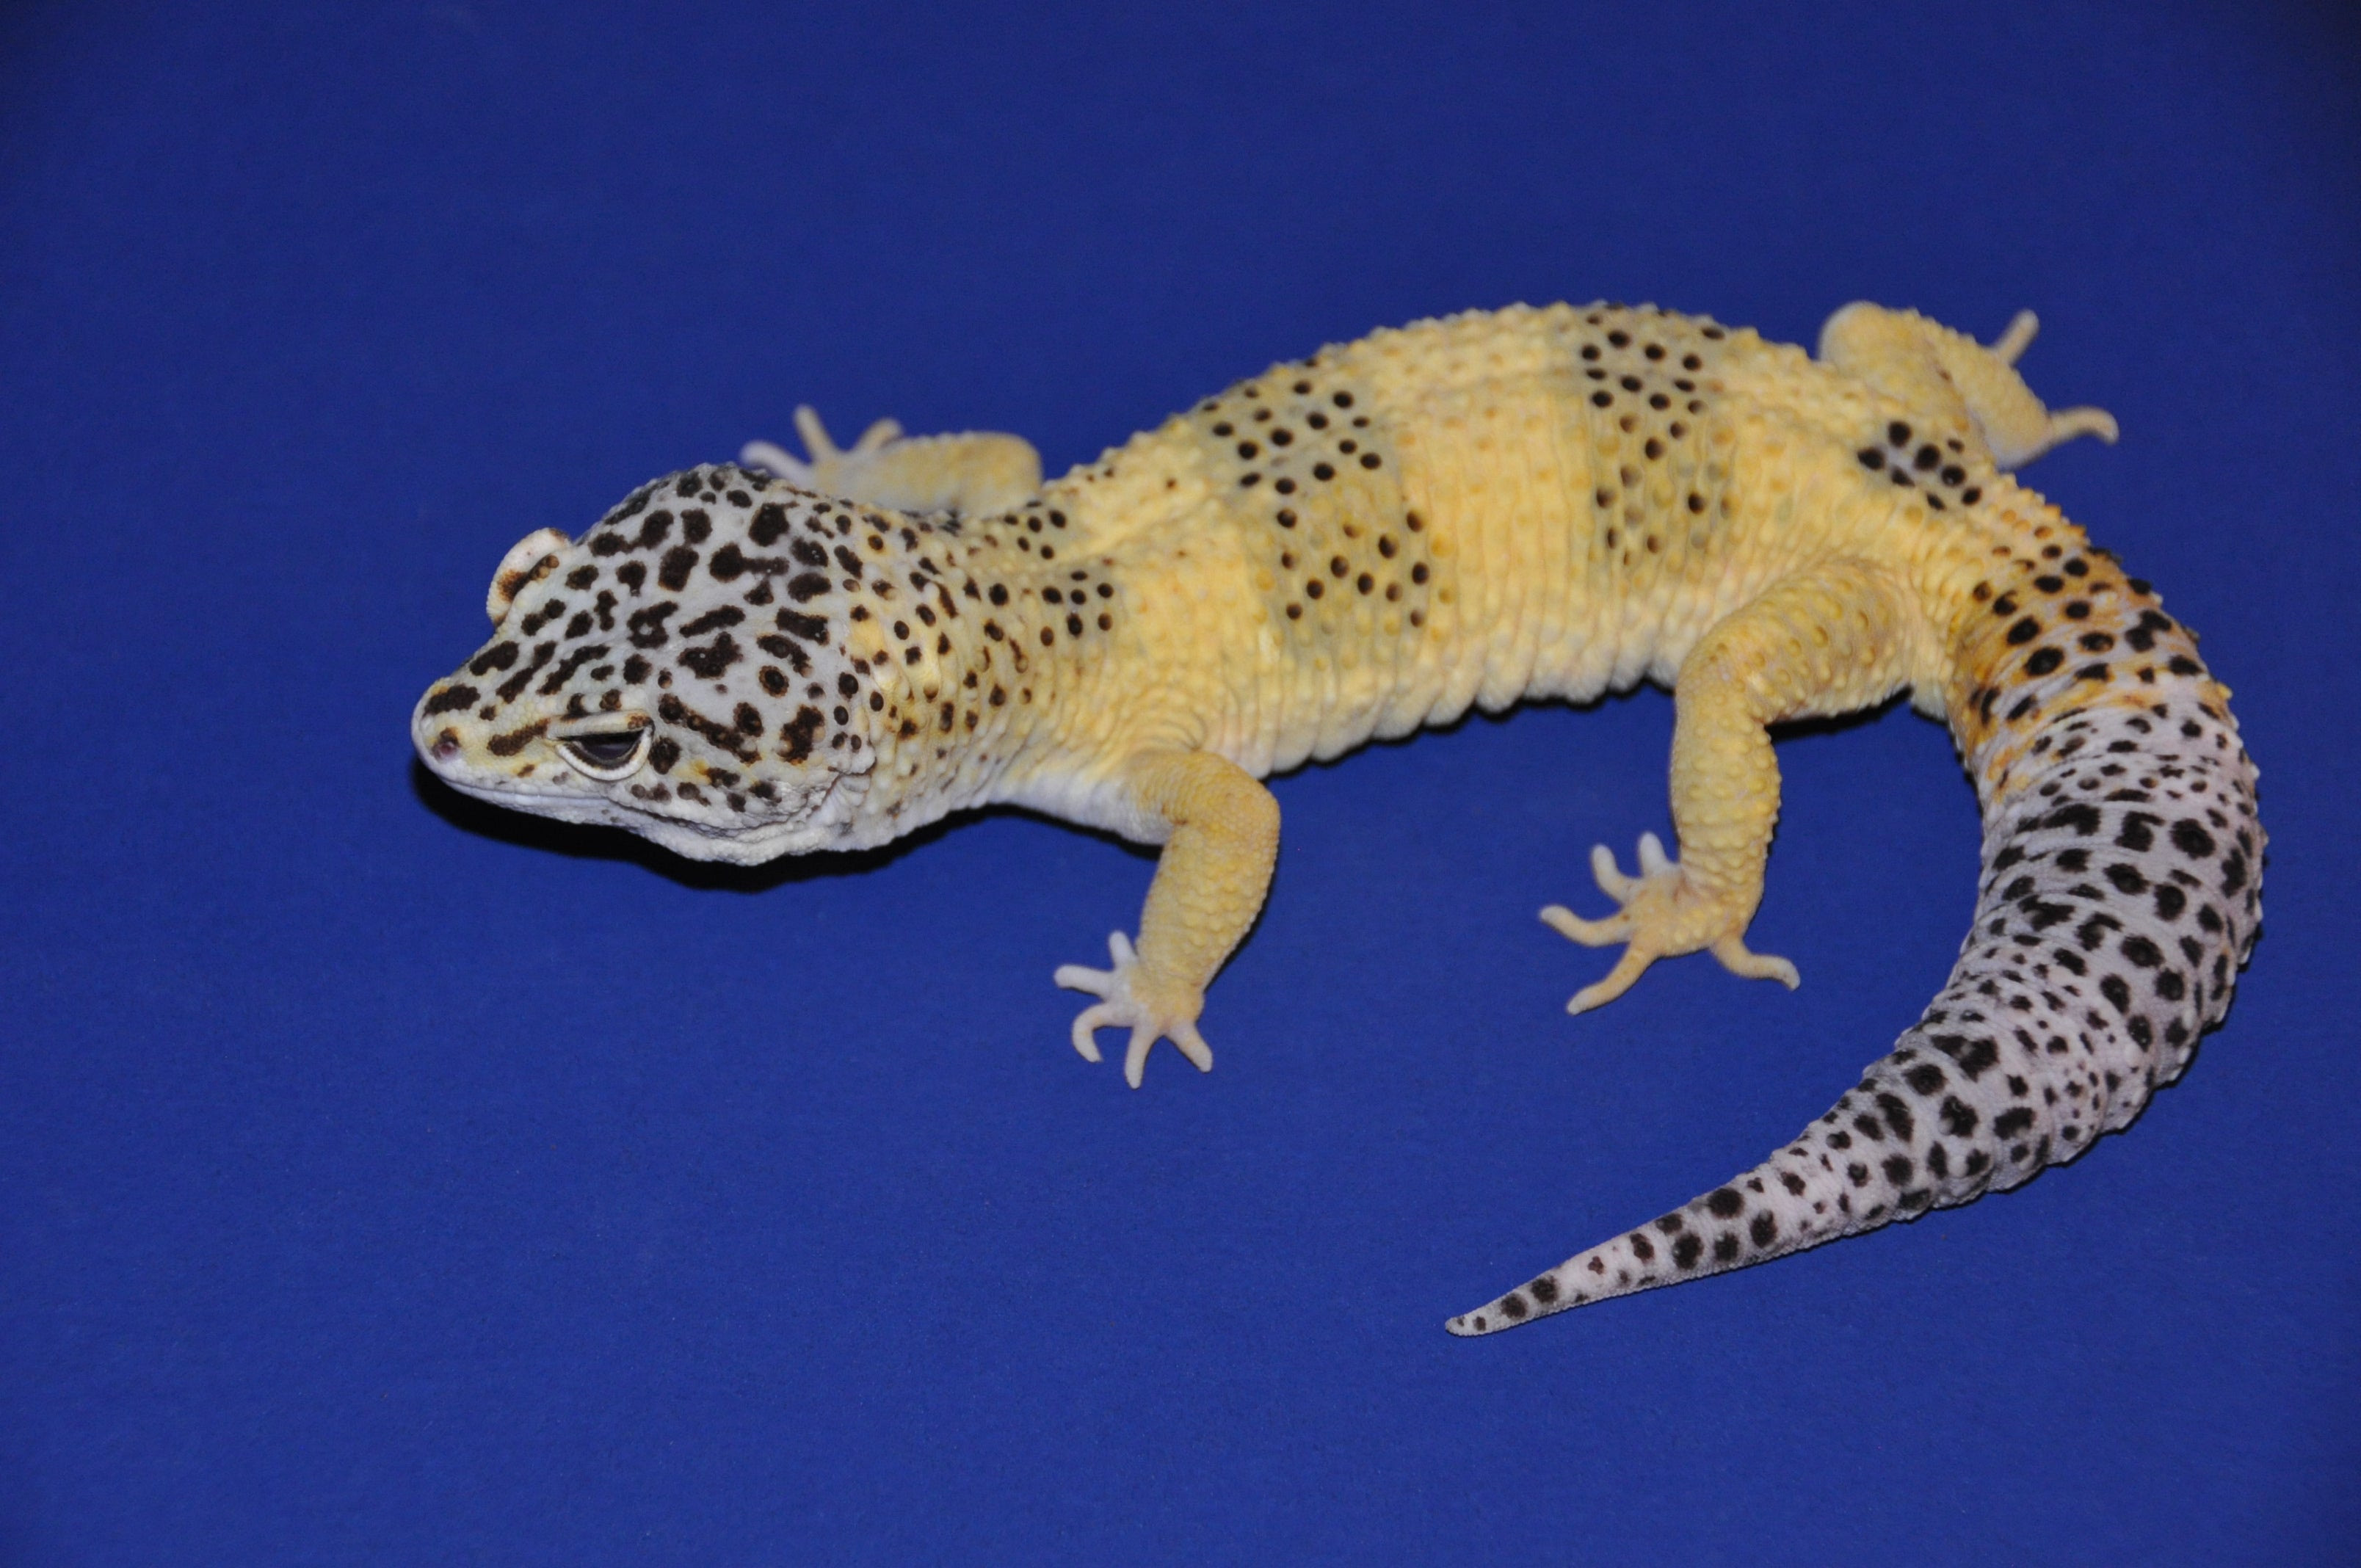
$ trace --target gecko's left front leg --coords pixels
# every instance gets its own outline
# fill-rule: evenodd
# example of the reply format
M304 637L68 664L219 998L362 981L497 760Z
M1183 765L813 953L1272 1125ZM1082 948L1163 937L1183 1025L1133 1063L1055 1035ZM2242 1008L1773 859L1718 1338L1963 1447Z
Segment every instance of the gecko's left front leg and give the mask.
M1093 1034L1101 1026L1130 1027L1124 1073L1133 1089L1140 1086L1146 1059L1156 1039L1168 1037L1200 1070L1211 1070L1213 1055L1196 1028L1206 986L1252 924L1266 896L1277 853L1280 814L1276 800L1264 786L1226 759L1203 751L1166 751L1139 758L1125 773L1124 784L1151 830L1159 825L1168 835L1143 911L1137 949L1123 932L1112 934L1110 970L1067 964L1055 970L1055 983L1101 998L1075 1019L1073 1046L1089 1061L1102 1059Z
M1798 984L1795 968L1784 959L1750 952L1742 938L1762 897L1764 867L1779 803L1779 774L1765 725L1786 719L1842 714L1874 705L1905 682L1911 663L1906 596L1890 575L1863 562L1830 561L1784 579L1713 627L1685 659L1675 685L1676 721L1670 773L1672 814L1680 843L1675 862L1651 834L1640 839L1639 876L1625 877L1604 845L1593 851L1594 875L1621 909L1600 920L1586 920L1555 905L1542 911L1543 921L1585 946L1627 945L1609 975L1575 994L1568 1011L1581 1013L1620 996L1656 959L1708 949L1735 974Z

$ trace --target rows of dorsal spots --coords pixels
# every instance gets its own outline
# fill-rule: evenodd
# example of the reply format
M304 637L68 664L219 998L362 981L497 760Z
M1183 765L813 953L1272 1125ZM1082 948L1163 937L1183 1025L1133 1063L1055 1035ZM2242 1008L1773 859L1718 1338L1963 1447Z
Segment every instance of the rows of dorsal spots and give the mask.
M842 663L830 688L815 682L807 694L819 698L827 748L859 752L864 741L852 725L869 727L881 751L907 761L931 743L940 758L960 724L953 673L961 621L985 602L984 588L956 562L979 549L957 517L890 517L846 503L818 500L789 550L812 568L808 584L788 586L806 603L823 598L844 618L845 632L837 648ZM965 729L972 735L983 721L980 709L971 707ZM981 680L970 683L980 701L986 700Z
M896 738L931 747L934 761L947 760L955 742L981 745L961 762L971 769L987 769L994 759L994 746L1020 713L1049 705L1062 668L1084 654L1115 627L1121 607L1107 559L1069 556L1049 567L1005 560L1002 538L987 533L961 554L955 587L921 562L910 581L922 600L904 614L879 615L878 630L891 637L886 658L898 663L906 713L889 703L884 714ZM960 636L937 622L936 612L958 620L964 603L968 626Z
M1980 504L1995 474L1988 459L1971 450L1962 437L1918 430L1904 420L1892 420L1855 451L1856 461L1871 474L1882 474L1898 489L1914 492L1930 510L1938 512Z
M1427 520L1404 506L1389 433L1373 421L1367 392L1314 355L1244 382L1201 404L1184 418L1199 439L1213 487L1248 530L1249 547L1260 559L1257 580L1281 638L1308 646L1351 628L1395 636L1426 627L1436 568L1427 547Z
M1013 510L975 520L975 526L980 532L979 550L993 547L1013 548L1020 554L1031 556L1045 564L1056 562L1070 527L1070 518L1062 506L1038 495Z
M949 712L955 730L973 734L1005 726L999 710L1029 708L1048 703L1061 662L1082 657L1115 628L1122 607L1107 557L1090 557L1072 546L1068 512L1055 499L1036 497L1011 513L987 520L961 553L959 593L980 615L977 638L968 638L958 681L962 708L937 707L938 725ZM988 752L975 760L980 766L991 760Z
M1719 325L1642 307L1595 306L1584 311L1560 333L1577 368L1577 385L1598 459L1591 497L1594 555L1631 577L1652 577L1674 557L1707 551L1730 514L1730 475L1725 462L1707 450L1700 437L1712 415L1715 361L1729 334Z

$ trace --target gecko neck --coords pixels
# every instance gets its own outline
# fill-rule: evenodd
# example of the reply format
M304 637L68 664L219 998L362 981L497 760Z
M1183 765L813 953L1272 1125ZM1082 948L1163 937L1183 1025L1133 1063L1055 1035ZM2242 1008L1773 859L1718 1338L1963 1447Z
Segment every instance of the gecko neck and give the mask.
M842 544L862 570L839 577L829 609L847 627L844 652L862 689L858 699L871 758L859 839L882 843L944 815L1001 796L1005 781L1051 739L1047 717L1075 681L1083 641L1104 634L1109 563L1060 549L1069 524L1062 510L1038 497L1012 512L987 517L910 516L865 508Z

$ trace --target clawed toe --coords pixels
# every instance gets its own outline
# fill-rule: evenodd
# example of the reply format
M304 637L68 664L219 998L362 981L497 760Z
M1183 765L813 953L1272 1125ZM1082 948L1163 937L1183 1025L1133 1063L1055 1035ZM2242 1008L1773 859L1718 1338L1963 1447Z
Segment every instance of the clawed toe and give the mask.
M1571 1014L1580 1014L1620 997L1652 964L1655 956L1634 945L1627 948L1616 965L1606 977L1576 992L1568 1002L1566 1010Z
M1161 1034L1144 1025L1134 1029L1126 1055L1125 1076L1129 1088L1139 1089L1143 1084L1145 1064L1155 1042L1159 1037L1169 1038L1186 1058L1202 1072L1211 1072L1213 1066L1213 1053L1192 1025L1176 1024L1168 1026Z
M1094 1031L1102 1025L1117 1022L1113 1015L1114 1010L1104 1003L1085 1010L1075 1018L1071 1032L1071 1043L1078 1053L1088 1062L1098 1063L1104 1059L1094 1039ZM1060 985L1068 983L1062 977L1074 966L1067 966L1067 970L1060 970ZM1085 989L1089 988L1069 985L1069 989Z
M2120 433L2118 422L2112 414L2103 409L2085 406L2053 411L2049 418L2049 443L2054 446L2081 435L2089 434L2109 446L2117 443Z
M1631 934L1631 921L1621 914L1593 921L1578 916L1564 906L1553 905L1540 911L1540 918L1566 938L1587 947L1600 947L1628 940Z
M1104 1059L1093 1037L1097 1027L1116 1026L1130 1021L1125 976L1136 962L1136 954L1127 937L1120 931L1112 933L1108 943L1114 969L1102 970L1077 964L1060 965L1053 973L1053 983L1061 988L1080 991L1101 998L1101 1002L1079 1014L1071 1026L1071 1042L1084 1060L1096 1064Z
M1800 986L1800 974L1791 960L1777 956L1753 953L1746 948L1740 934L1730 934L1716 941L1709 949L1729 971L1742 978L1778 980L1786 989L1795 990Z
M757 440L745 443L739 455L740 463L746 467L761 470L798 488L810 489L816 478L810 465L794 456L774 443Z
M1590 861L1595 881L1600 889L1620 904L1629 900L1639 886L1637 878L1625 876L1620 872L1612 851L1604 843L1593 846Z

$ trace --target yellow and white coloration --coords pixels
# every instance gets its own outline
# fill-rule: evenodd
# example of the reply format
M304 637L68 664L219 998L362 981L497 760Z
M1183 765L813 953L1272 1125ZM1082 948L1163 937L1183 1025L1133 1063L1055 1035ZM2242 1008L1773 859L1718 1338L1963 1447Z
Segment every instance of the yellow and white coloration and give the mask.
M737 861L884 842L958 808L1009 801L1164 847L1136 944L1116 933L1109 969L1060 968L1057 982L1094 995L1072 1039L1095 1062L1095 1028L1129 1028L1125 1073L1134 1087L1158 1038L1210 1069L1198 1023L1206 987L1260 910L1278 852L1279 809L1258 778L1362 743L1533 696L1582 701L1653 678L1677 697L1670 784L1679 857L1643 836L1635 877L1596 850L1595 876L1620 911L1594 921L1553 905L1543 917L1577 942L1623 946L1611 973L1574 996L1574 1012L1613 1000L1657 958L1708 950L1736 972L1797 983L1792 964L1746 949L1779 799L1768 723L1858 710L1901 692L1949 724L1983 802L1986 868L1976 921L1946 990L1837 1106L1761 1167L1449 1323L1459 1334L1764 1259L2017 1184L2130 1121L2221 1018L2257 929L2262 829L2226 696L2151 591L2005 471L2076 433L2115 434L2098 411L2047 411L2011 367L2034 333L2028 314L1990 349L1914 314L1854 304L1830 319L1817 355L1650 307L1520 308L1422 323L1275 367L1044 487L1029 445L1003 434L902 439L889 422L841 453L804 410L808 467L770 448L651 482L576 541L544 529L519 543L493 578L494 640L420 700L412 734L430 768L469 795L558 818L627 827L687 856Z

